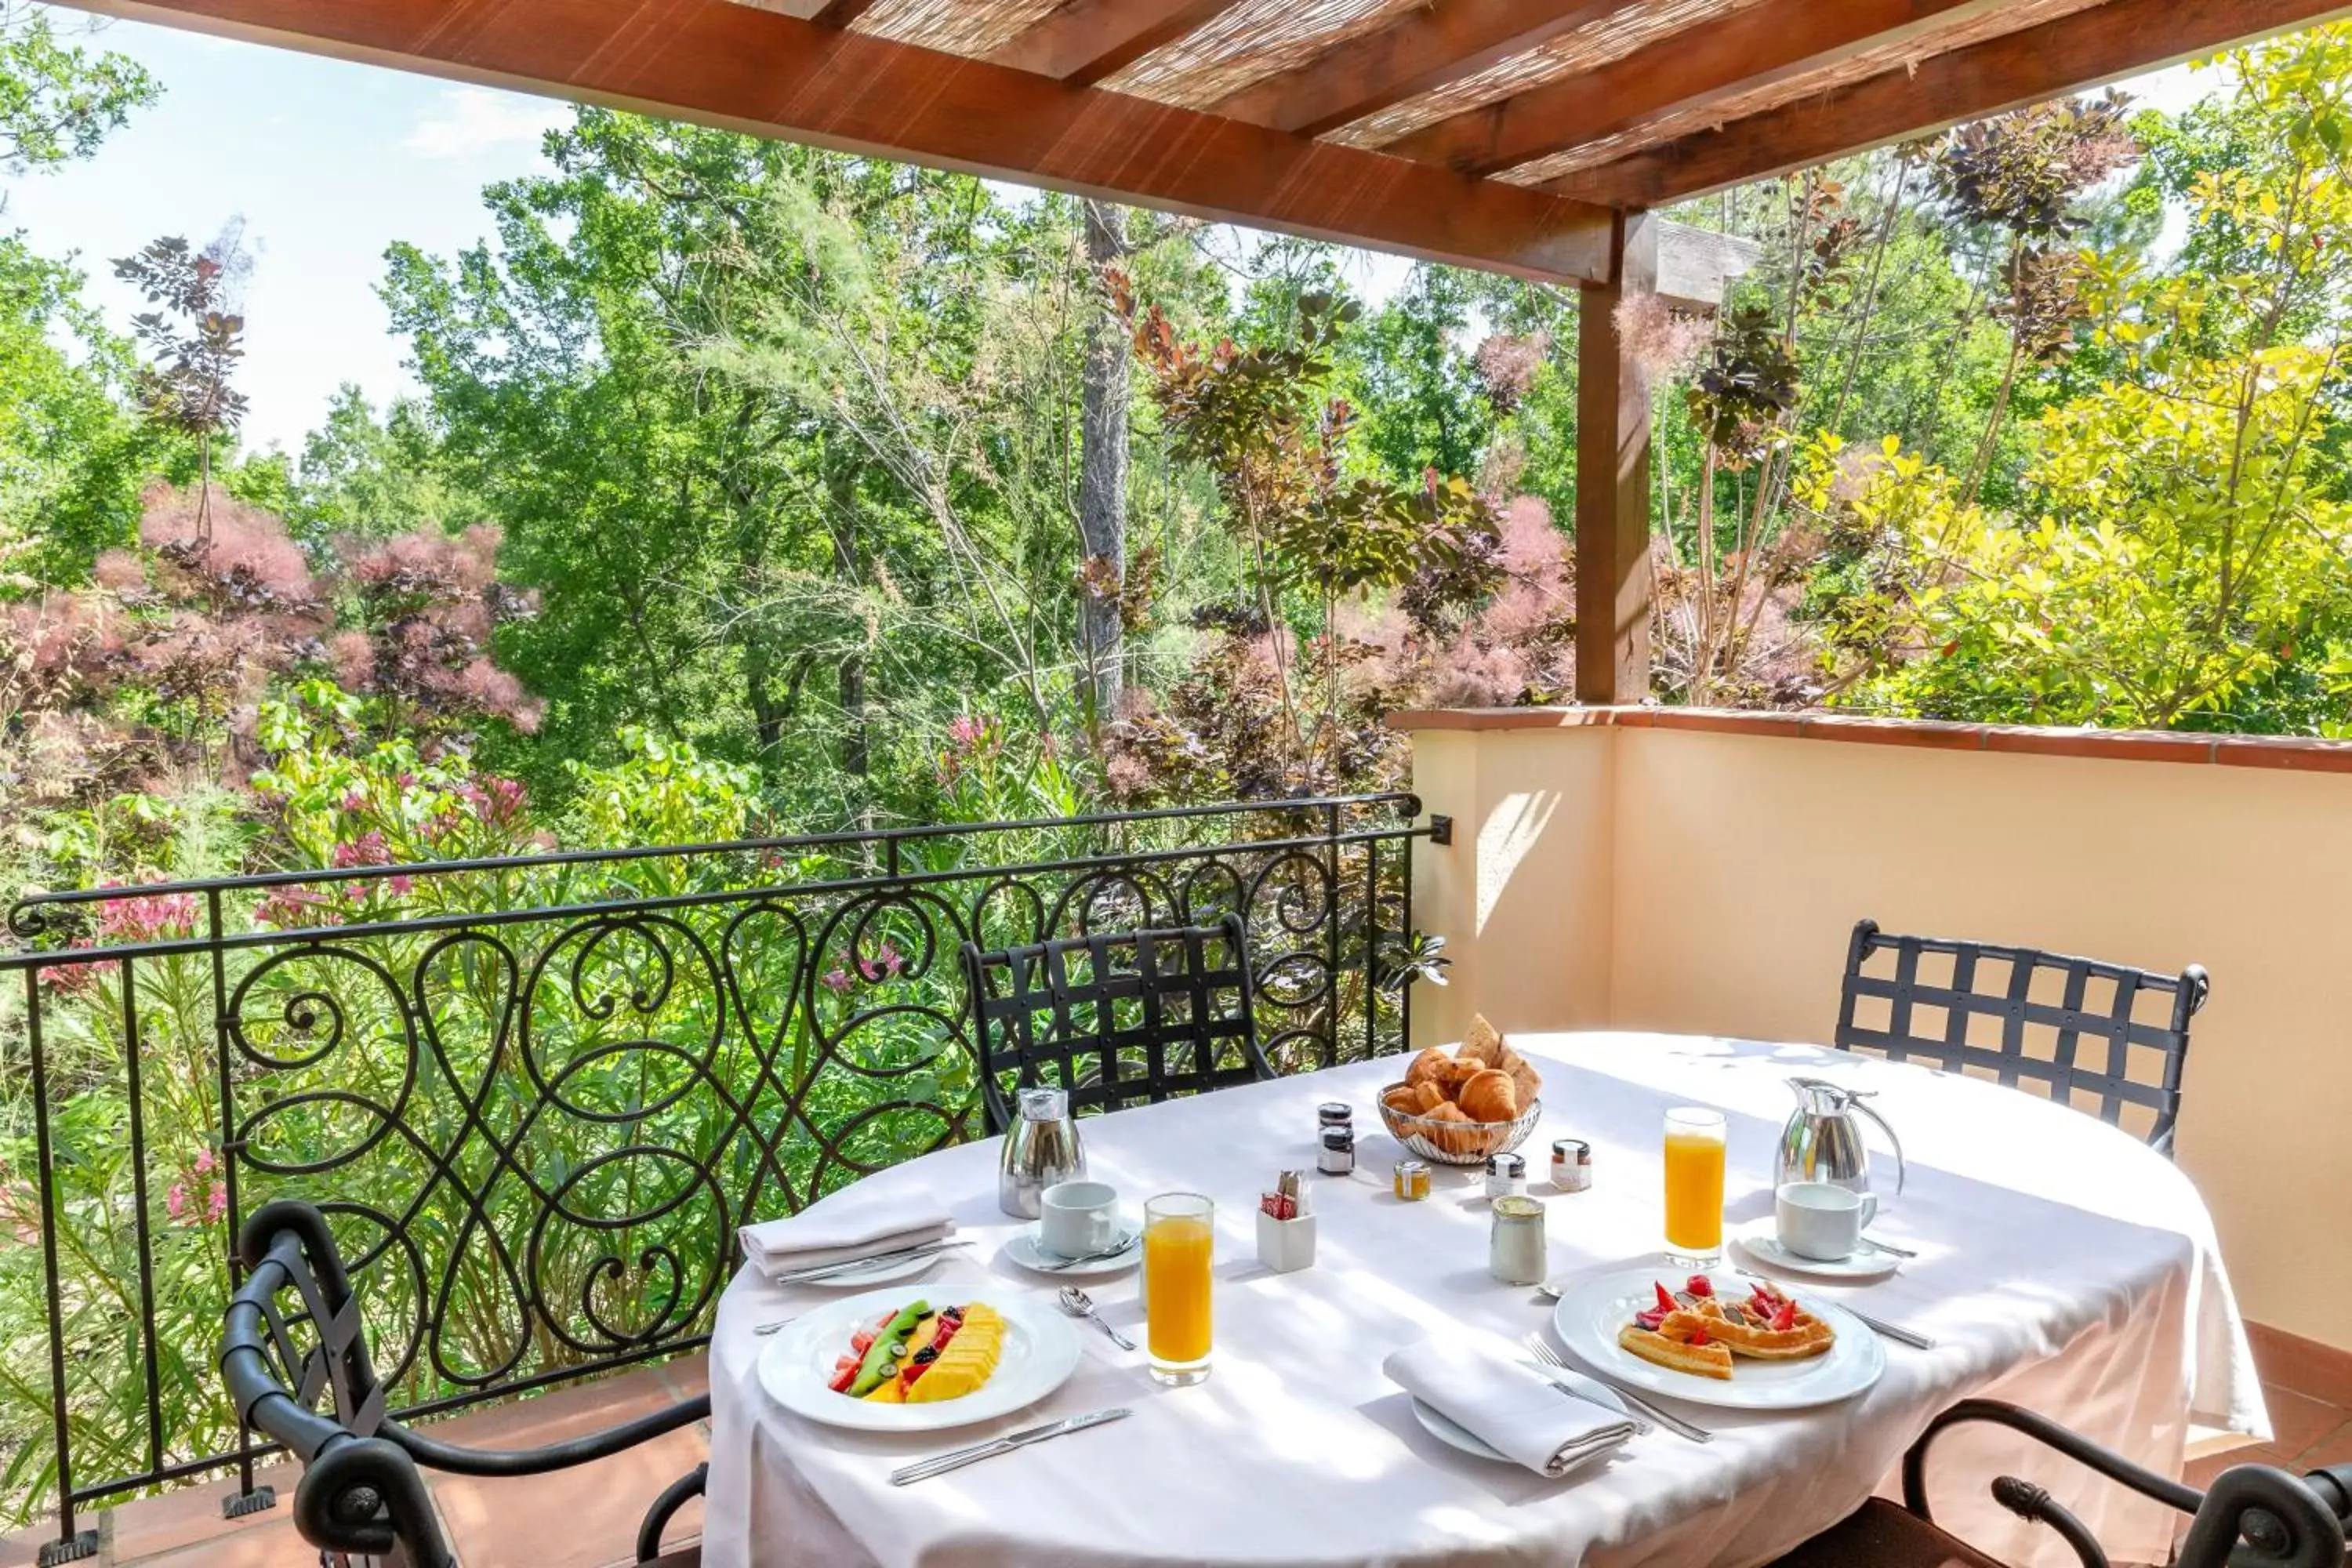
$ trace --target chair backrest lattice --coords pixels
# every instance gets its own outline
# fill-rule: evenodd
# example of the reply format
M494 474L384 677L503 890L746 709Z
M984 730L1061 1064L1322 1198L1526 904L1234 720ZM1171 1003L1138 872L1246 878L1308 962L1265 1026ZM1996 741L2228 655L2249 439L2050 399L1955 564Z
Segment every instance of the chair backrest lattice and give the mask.
M979 1054L982 1092L992 1127L1001 1131L1013 1121L1016 1089L1043 1084L1067 1090L1074 1112L1110 1110L1273 1077L1255 1034L1254 984L1242 917L1230 912L1210 925L1082 935L986 952L968 942L961 951Z
M1868 919L1857 923L1850 942L1835 1037L1838 1048L1867 1050L2029 1089L2125 1128L2169 1154L2178 1114L2191 1019L2206 1000L2210 982L2200 965L2170 975L2022 947L1887 933Z

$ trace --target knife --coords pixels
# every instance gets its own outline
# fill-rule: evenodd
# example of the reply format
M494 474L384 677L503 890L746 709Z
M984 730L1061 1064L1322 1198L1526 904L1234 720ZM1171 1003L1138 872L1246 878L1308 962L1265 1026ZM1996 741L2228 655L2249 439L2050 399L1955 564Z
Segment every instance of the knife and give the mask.
M1026 1428L992 1440L959 1448L893 1471L889 1478L893 1485L903 1486L1010 1452L1017 1448L1128 1416L1131 1412L1126 1407L1115 1407Z
M969 1237L929 1242L817 1266L812 1266L768 1276L771 1283L782 1285L814 1281L837 1274L866 1268L877 1265L905 1260L972 1244Z

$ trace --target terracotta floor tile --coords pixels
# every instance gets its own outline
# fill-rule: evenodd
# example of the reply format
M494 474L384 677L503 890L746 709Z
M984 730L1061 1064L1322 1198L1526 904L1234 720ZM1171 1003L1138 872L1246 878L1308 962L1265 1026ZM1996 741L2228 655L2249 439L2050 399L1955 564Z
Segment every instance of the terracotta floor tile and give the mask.
M487 1479L435 1477L430 1483L457 1553L467 1568L592 1568L628 1558L643 1512L659 1490L708 1458L708 1436L698 1424L664 1436L603 1461L541 1477ZM699 1505L690 1505L672 1522L673 1541L699 1531Z
M2291 1457L2267 1445L2245 1447L2190 1461L2184 1467L2183 1479L2187 1485L2202 1489L2210 1487L2214 1478L2223 1471L2237 1465L2252 1463L2285 1466Z
M2315 1442L2298 1456L2294 1468L2303 1471L2336 1465L2352 1464L2352 1420Z
M2265 1385L2274 1385L2352 1408L2352 1351L2300 1338L2261 1323L2248 1322L2247 1331L2257 1368Z
M137 1560L137 1568L318 1568L319 1552L299 1537L282 1506L228 1536L187 1545L156 1555Z
M698 1353L664 1363L658 1370L675 1395L679 1398L688 1398L706 1393L709 1388L707 1355Z
M15 1534L0 1538L0 1568L31 1568L37 1562L40 1548L55 1538L55 1527L53 1520L47 1526L29 1528Z
M487 1409L473 1410L419 1426L443 1441L486 1448L527 1447L595 1430L676 1404L679 1398L658 1368L641 1368L593 1383L553 1389Z
M2264 1393L2273 1433L2269 1446L2288 1456L2297 1455L2352 1418L2352 1411L2294 1391L2265 1384Z
M299 1468L280 1462L257 1468L256 1483L276 1487L277 1506L235 1521L222 1517L221 1500L237 1491L234 1475L154 1497L132 1500L106 1510L100 1521L102 1556L106 1563L128 1563L201 1542L214 1541L284 1518L299 1475Z

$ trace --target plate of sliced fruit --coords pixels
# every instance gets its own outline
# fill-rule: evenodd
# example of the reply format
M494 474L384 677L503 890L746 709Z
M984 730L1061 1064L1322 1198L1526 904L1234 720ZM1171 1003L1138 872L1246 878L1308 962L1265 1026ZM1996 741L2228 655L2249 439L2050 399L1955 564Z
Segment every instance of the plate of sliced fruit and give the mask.
M1580 1361L1612 1380L1693 1403L1744 1409L1800 1409L1843 1400L1872 1387L1885 1369L1885 1351L1876 1335L1851 1314L1810 1294L1792 1296L1773 1286L1722 1272L1671 1278L1651 1270L1627 1270L1594 1277L1567 1288L1554 1310L1554 1326L1564 1345Z
M851 1429L898 1432L933 1431L984 1421L1026 1406L1057 1389L1076 1371L1081 1346L1068 1318L1027 1296L1001 1291L971 1295L927 1294L904 1286L839 1300L801 1316L773 1336L762 1351L758 1369L763 1387L783 1407L814 1421Z

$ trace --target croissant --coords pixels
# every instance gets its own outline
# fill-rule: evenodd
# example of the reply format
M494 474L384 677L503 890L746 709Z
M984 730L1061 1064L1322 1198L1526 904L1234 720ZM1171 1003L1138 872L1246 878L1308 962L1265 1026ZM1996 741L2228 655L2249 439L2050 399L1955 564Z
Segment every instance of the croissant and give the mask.
M1448 1101L1441 1104L1426 1114L1428 1121L1444 1124L1429 1134L1439 1148L1452 1153L1462 1154L1476 1152L1482 1144L1483 1133L1471 1124L1471 1119L1454 1103Z
M1388 1091L1383 1101L1392 1110L1407 1115L1425 1116L1444 1101L1444 1096L1434 1082L1424 1081L1418 1084L1408 1083Z
M1419 1053L1406 1071L1404 1081L1408 1086L1417 1086L1424 1083L1442 1082L1444 1074L1454 1064L1440 1048L1431 1047Z
M1489 1069L1478 1072L1465 1084L1457 1098L1461 1109L1471 1121L1491 1123L1507 1122L1516 1119L1520 1110L1516 1086L1508 1074L1497 1070Z

